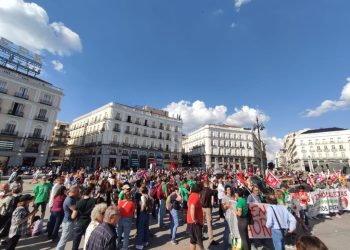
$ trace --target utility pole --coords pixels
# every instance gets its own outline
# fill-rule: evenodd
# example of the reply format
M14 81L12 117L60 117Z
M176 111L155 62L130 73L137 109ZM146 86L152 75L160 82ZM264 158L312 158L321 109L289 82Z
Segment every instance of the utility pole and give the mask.
M260 132L261 131L265 129L263 123L259 122L258 115L256 118L256 124L254 126L253 130L257 130L259 143L260 143L260 150L261 148L260 155L260 161L262 173L265 178L265 168L263 160L263 157L264 145L261 139Z

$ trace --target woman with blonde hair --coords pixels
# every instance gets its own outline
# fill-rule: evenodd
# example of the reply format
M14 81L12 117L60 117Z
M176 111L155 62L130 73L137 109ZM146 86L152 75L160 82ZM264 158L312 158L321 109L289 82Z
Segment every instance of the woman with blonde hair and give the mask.
M107 208L107 204L105 203L101 203L96 205L95 206L91 213L91 221L86 230L86 232L84 238L84 250L86 249L86 246L90 236L92 232L97 226L103 222L104 214Z

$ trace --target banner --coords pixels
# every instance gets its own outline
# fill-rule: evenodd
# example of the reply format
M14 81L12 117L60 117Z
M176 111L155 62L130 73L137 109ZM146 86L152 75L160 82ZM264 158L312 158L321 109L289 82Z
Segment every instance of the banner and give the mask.
M249 238L254 238L258 239L267 238L271 238L271 229L267 228L266 225L266 215L269 204L259 203L249 203L249 208L251 212L254 223L253 225L249 225L248 229L249 233Z
M274 189L278 188L280 182L278 178L274 176L271 172L268 172L268 174L265 179L266 184L267 184Z
M350 206L349 201L350 197L350 193L348 189L322 189L309 193L308 206L309 212L309 217L313 217L319 214L323 214L336 213L342 210L350 210Z

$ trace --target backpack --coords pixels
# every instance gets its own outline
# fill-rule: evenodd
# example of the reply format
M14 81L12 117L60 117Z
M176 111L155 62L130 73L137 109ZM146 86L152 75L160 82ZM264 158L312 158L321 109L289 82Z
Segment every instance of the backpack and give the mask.
M170 197L171 199L171 195L169 195L166 200L166 208L169 212L170 211L173 209L173 202L172 204Z
M157 199L157 186L153 186L150 191L150 197L154 199Z
M149 214L153 212L153 199L151 197L147 197L146 200L146 212Z

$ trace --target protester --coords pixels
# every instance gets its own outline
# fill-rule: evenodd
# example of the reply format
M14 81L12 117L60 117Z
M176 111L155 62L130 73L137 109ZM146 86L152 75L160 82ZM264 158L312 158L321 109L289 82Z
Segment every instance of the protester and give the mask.
M35 186L33 192L33 193L35 196L34 204L34 208L40 209L38 208L41 207L41 218L44 220L47 203L49 199L50 192L52 188L52 184L48 182L47 183L46 176L43 176L41 179L40 183Z
M203 182L203 188L200 194L200 199L202 207L204 219L207 225L208 236L210 244L211 245L218 245L218 242L215 241L213 236L212 221L212 206L213 198L215 195L214 191L209 187L209 184L207 180ZM223 198L225 197L221 197L221 201Z
M120 201L119 200L118 209L120 212L120 217L118 223L118 245L123 247L119 248L122 250L126 250L128 249L129 241L129 237L132 225L132 221L136 207L135 203L131 200L131 194L129 193L125 193L124 199ZM121 244L122 238L123 235L123 244Z
M242 189L238 189L236 193L235 191L235 196L237 201L235 214L237 215L238 223L238 227L241 239L242 245L242 249L245 250L250 250L251 248L251 244L249 240L248 231L248 213L249 211L247 202L245 197L244 196L244 190Z
M31 212L29 212L29 205L32 201L34 197L28 194L24 195L22 195L19 199L17 206L12 215L11 221L11 225L9 233L9 239L8 243L6 247L6 250L14 250L16 247L19 240L22 236L26 236L26 235L28 231L28 220L31 216L35 214L37 210L37 208L36 208Z
M107 204L105 203L101 203L96 205L95 206L91 213L91 221L86 230L84 238L84 250L86 249L86 246L91 234L97 226L103 222L105 212L107 208Z
M63 206L66 196L65 191L66 193L66 187L64 186L60 186L55 195L53 199L49 221L47 225L48 238L53 240L51 241L56 241L58 238L58 234L60 226L62 223L64 217L64 213Z
M140 250L149 245L149 214L152 210L152 199L147 193L148 191L146 187L141 187L140 190L141 194L140 203L140 209L138 221L137 226L136 249L140 249Z
M92 188L89 187L83 190L83 198L78 201L76 206L77 212L77 220L75 225L74 228L73 245L72 250L78 250L80 244L81 238L85 233L88 226L91 220L90 218L91 214L92 211L95 205L95 199L91 197L92 192Z
M119 211L114 206L110 206L105 211L103 223L99 224L92 232L90 236L86 246L86 250L115 250L117 247L116 243L117 239L115 229L120 217Z
M217 189L218 195L219 211L220 218L224 218L224 214L222 206L222 199L225 195L225 190L222 177L221 176L218 180L218 185Z
M187 218L188 230L190 238L190 248L191 250L195 250L197 246L201 250L205 249L204 248L203 243L203 236L202 232L203 226L203 215L202 206L200 200L199 194L201 190L199 185L196 184L192 186L191 191L188 202L188 208L189 210L187 214Z
M296 221L293 215L289 212L285 206L277 204L277 199L273 194L268 197L268 203L272 205L269 205L267 210L266 227L272 229L272 238L275 250L285 250L285 238L287 233L291 233L295 230L296 226Z
M260 192L259 187L257 185L253 185L252 189L252 193L250 193L247 199L247 203L261 203Z
M177 246L178 242L176 239L176 235L177 229L179 225L179 211L181 208L182 197L181 197L179 193L179 189L177 187L173 187L172 190L171 194L169 196L171 207L170 212L171 218L170 227L171 243Z
M301 236L298 240L296 244L296 250L328 250L327 246L318 238L314 236Z
M79 195L79 188L76 186L71 186L69 190L69 191L68 195L64 201L63 206L64 216L62 226L62 233L59 241L57 245L56 250L64 250L66 243L73 237L74 222L78 214L76 206L77 199Z

